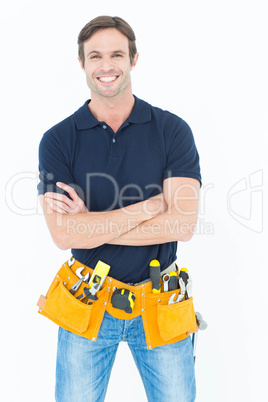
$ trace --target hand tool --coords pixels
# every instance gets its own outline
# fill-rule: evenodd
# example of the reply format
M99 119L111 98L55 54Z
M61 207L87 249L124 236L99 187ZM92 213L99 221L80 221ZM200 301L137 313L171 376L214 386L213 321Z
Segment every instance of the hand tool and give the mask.
M188 299L192 297L192 280L189 274L189 278L186 286L186 299Z
M78 289L81 286L82 282L87 282L90 276L90 274L88 273L84 276L83 277L82 272L84 268L85 267L81 267L76 270L76 276L78 276L78 278L81 278L71 287L70 292L72 294L74 294Z
M175 290L177 289L177 274L175 271L171 271L167 274L165 274L162 276L163 286L164 292Z
M181 288L180 293L181 300L183 300L186 290L186 286L182 278L179 278L180 290Z
M204 320L202 316L199 312L195 312L197 324L198 325L200 330L204 330L206 329L208 325Z
M179 278L182 278L185 284L186 285L189 278L188 269L186 268L181 268L179 274Z
M83 293L78 296L77 295L77 300L78 299L81 301L88 297L89 295L89 299L87 300L98 300L98 298L96 295L97 292L99 291L100 287L98 283L95 283L90 289L88 285L83 288ZM90 302L86 304L92 304Z
M88 298L92 300L97 300L97 298L96 293L101 289L102 285L105 280L110 269L110 266L106 264L99 260L91 276L90 281L89 280L87 284L88 285L83 288L83 293L76 297L81 301L90 295L92 296Z
M204 330L206 329L208 325L207 324L203 319L202 315L198 312L195 312L197 324L198 325L200 330ZM196 359L196 352L197 342L198 332L192 334L192 341L193 351L194 363Z
M91 276L89 283L89 288L90 288L94 285L92 284L98 283L100 286L98 290L100 289L108 274L110 269L110 266L107 264L99 260Z
M81 301L85 299L85 298L89 296L89 285L90 284L86 283L86 286L83 287L83 290L81 294L75 297L77 298L77 299Z
M179 273L179 284L181 284L180 278L184 283L186 288L185 291L185 299L187 299L191 297L192 293L192 281L189 272L187 268L181 268L181 269Z
M192 340L193 352L194 362L195 364L196 356L196 348L197 342L198 332L194 333L192 335Z
M135 294L132 292L126 289L116 289L113 294L111 300L111 302L114 308L122 309L123 310L127 313L132 313L134 305L135 299Z
M163 286L164 293L165 291L166 293L169 289L168 290L169 286L170 276L169 274L166 274L162 276Z
M180 302L183 300L185 293L186 287L182 278L179 278L180 288L181 290L179 294L178 294L176 299L175 300L176 293L173 293L170 297L168 303L169 305L172 304Z
M177 296L175 300L176 293L173 293L170 297L168 303L169 305L177 303L183 300L182 299L180 292Z
M95 283L90 289L87 283L87 286L84 286L83 291L80 295L76 297L78 300L82 301L89 296L89 299L92 300L98 300L96 294L99 290L100 288L98 283ZM87 304L91 304L93 303L89 303Z
M96 294L100 289L101 288L100 284L97 283L93 284L91 288L87 290L89 290L89 296L87 304L90 305L92 304L92 301L90 300L96 301L94 300L98 300L98 296L97 298Z
M176 290L177 288L177 281L178 283L177 273L174 271L170 271L169 274L170 277L168 285L168 291Z
M68 261L68 264L70 268L74 263L75 261L75 258L72 256L71 256Z
M185 296L186 300L189 299L192 295L192 281L191 276L187 268L182 268L180 271L179 277L182 278L186 286L186 292Z
M152 293L159 293L161 292L160 275L160 264L158 260L152 260L149 265L150 265L150 278L152 282Z

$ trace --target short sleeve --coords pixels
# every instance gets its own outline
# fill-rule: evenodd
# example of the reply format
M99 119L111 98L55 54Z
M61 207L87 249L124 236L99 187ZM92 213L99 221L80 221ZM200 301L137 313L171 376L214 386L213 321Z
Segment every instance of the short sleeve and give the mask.
M199 156L192 131L188 124L184 120L180 119L180 120L173 131L167 152L167 160L166 167L164 173L163 180L170 177L187 177L197 179L202 186L200 169Z
M40 143L39 148L39 182L37 187L38 191L38 195L44 194L47 192L54 192L65 193L55 185L58 182L62 182L69 185L72 185L74 181L68 165L68 161L67 161L62 148L60 142L52 131L48 131L50 132L45 133Z

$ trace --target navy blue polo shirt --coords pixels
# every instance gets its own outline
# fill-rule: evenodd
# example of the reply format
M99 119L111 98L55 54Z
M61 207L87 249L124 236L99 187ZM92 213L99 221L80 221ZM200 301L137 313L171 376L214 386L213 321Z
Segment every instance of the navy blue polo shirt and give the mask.
M39 146L39 159L40 181L38 185L38 195L51 191L63 192L55 185L59 181L74 187L90 211L106 211L120 208L141 201L145 200L162 192L163 186L163 180L169 177L191 177L201 181L199 162L199 158L192 132L187 123L179 117L171 113L152 106L135 96L135 102L132 112L115 134L105 121L99 122L91 112L88 106L89 100L72 115L52 128L44 134ZM149 262L153 259L159 259L162 271L176 260L177 242L168 243L146 246L125 246L105 244L94 249L72 249L72 253L75 258L87 266L95 267L99 259L111 266L109 275L124 282L131 283L136 283L149 278ZM96 225L95 230L104 230L101 226Z

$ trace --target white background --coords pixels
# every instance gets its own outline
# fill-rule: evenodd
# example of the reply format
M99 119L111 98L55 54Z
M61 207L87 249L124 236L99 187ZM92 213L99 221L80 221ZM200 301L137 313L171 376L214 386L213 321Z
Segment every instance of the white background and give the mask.
M267 18L264 1L213 0L163 1L62 1L13 0L2 3L0 11L1 47L1 182L3 190L1 200L2 219L1 266L1 399L7 402L49 402L54 400L54 386L57 326L38 314L36 304L40 294L45 293L56 271L69 256L68 252L58 250L51 240L37 200L38 147L42 134L52 126L77 110L90 96L83 73L77 61L77 37L80 30L88 21L99 15L122 16L135 30L140 60L132 73L133 93L154 105L171 111L184 118L192 128L200 155L203 180L200 206L199 231L189 243L179 244L179 267L188 266L194 281L195 309L201 312L209 325L207 330L198 334L196 367L198 402L265 401L267 393L267 377L263 364L267 363L267 228L266 219L267 179L267 70ZM113 370L106 401L147 401L141 381L126 344L121 343Z

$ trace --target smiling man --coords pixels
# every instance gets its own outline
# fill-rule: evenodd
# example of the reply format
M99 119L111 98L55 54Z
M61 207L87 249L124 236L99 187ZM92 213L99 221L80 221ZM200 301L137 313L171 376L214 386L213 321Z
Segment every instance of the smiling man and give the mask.
M82 68L85 69L87 79L87 83L91 90L103 97L113 97L120 94L124 90L130 87L131 78L130 77L130 72L136 64L138 57L137 52L130 64L130 61L128 47L128 41L125 35L117 30L111 28L104 31L100 31L97 35L93 35L90 41L87 41L84 46L85 59L83 63L80 59ZM105 64L109 68L105 69Z
M71 329L72 315L59 328L57 363L56 401L104 401L110 374L118 346L121 341L128 342L143 381L149 401L195 401L195 382L193 353L189 333L195 330L195 324L185 323L192 304L191 299L181 302L185 312L176 325L168 312L175 311L173 305L169 306L165 292L153 294L149 265L152 260L159 260L162 273L176 272L177 242L191 240L198 215L198 196L201 180L198 154L190 127L179 117L155 107L133 95L131 81L131 73L138 61L134 32L127 22L118 17L100 16L89 22L81 31L78 38L79 62L86 76L87 84L91 91L91 98L72 115L46 132L41 141L39 151L40 181L38 185L39 197L50 233L56 245L63 250L71 249L73 258L69 268L77 267L94 268L100 259L111 266L109 276L103 284L103 291L107 292L107 298L99 315L101 296L89 307L84 304L85 310L92 309L89 325L83 332ZM123 309L110 302L117 287L135 295L133 300L128 299L132 312ZM70 275L63 283L67 290L66 303L62 302L60 307L64 310L70 301L76 305L83 303L67 292L75 281L70 283ZM169 309L162 325L158 304ZM95 324L98 329L96 336L87 335ZM115 281L117 286L108 286Z

